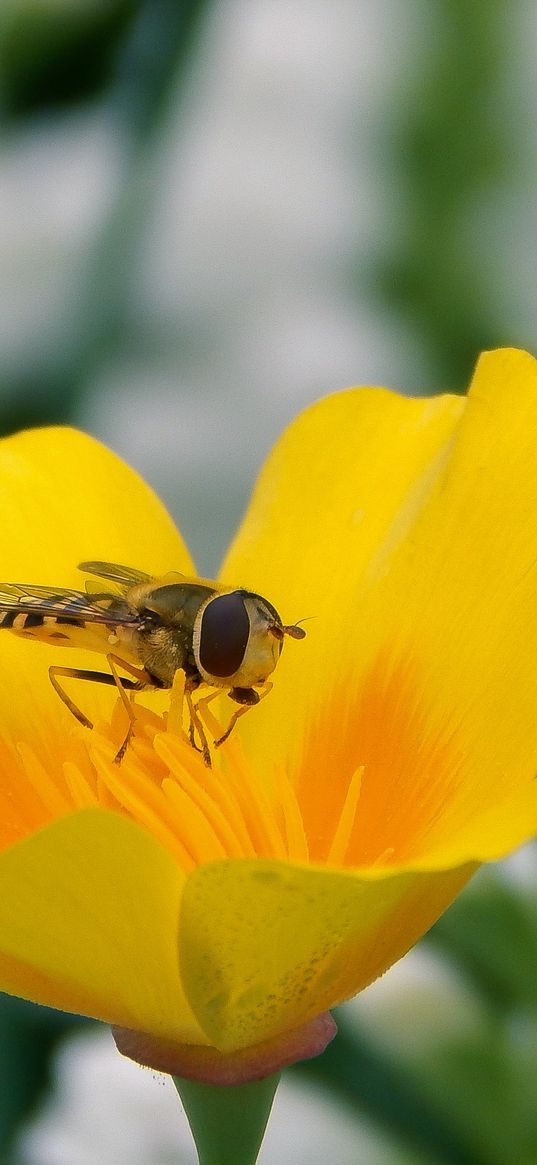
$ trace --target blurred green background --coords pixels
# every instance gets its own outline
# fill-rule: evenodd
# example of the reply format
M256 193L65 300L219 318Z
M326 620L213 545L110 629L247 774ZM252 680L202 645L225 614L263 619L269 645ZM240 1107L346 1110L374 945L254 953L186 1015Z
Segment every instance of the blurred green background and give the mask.
M243 508L260 463L283 426L310 400L350 383L383 383L410 393L465 389L479 350L508 343L537 351L535 238L537 221L537 6L463 0L3 0L0 9L0 433L35 424L73 423L97 435L133 463L163 496L187 537L202 573L214 571ZM322 1059L290 1072L289 1099L275 1110L264 1161L285 1165L331 1161L331 1165L534 1165L537 1161L537 902L535 853L530 849L496 870L483 872L414 954L340 1014L341 1035ZM92 1161L152 1165L178 1160L173 1138L163 1139L158 1086L144 1112L146 1134L133 1145L125 1129L141 1114L134 1084L117 1085L122 1104L106 1107L92 1025L11 1000L0 1002L0 1163L27 1165L91 1165ZM93 1124L78 1119L69 1085L82 1072ZM129 1071L107 1045L114 1072ZM311 1144L305 1133L323 1115Z

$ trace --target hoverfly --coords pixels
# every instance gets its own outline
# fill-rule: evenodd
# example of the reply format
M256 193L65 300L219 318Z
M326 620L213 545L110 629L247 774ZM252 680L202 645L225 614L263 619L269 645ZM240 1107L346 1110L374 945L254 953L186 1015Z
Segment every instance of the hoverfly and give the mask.
M92 580L86 581L86 592L34 585L0 584L0 628L56 646L80 647L106 655L111 673L50 665L48 675L57 694L81 724L92 729L92 723L65 692L57 677L72 677L116 686L129 718L129 730L115 760L121 762L134 728L135 713L127 692L171 688L177 670L185 672L185 696L190 720L189 731L191 745L202 752L206 765L211 765L208 741L193 695L203 684L216 688L215 697L223 688L237 705L225 732L213 743L216 748L227 739L241 715L267 695L273 685L267 680L278 662L285 635L301 640L306 634L299 625L284 625L277 611L264 597L245 589L228 589L204 578L191 579L174 572L157 579L141 571L108 562L94 561L80 563L80 570L117 585L117 591L101 588Z

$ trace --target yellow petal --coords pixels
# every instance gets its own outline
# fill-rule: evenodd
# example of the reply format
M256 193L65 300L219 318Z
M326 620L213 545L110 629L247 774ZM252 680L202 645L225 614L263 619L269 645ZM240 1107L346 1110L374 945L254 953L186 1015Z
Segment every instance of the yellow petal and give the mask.
M26 754L28 829L65 810L68 791L76 804L115 805L150 831L103 809L82 811L49 825L0 855L0 987L177 1041L210 1044L225 1052L254 1045L300 1025L361 989L406 951L450 902L480 860L498 856L537 828L537 364L519 352L488 355L481 363L468 399L404 400L381 390L356 390L323 400L290 428L269 462L222 576L265 593L288 623L311 614L305 643L287 643L271 695L242 721L215 759L215 769L201 790L196 785L201 762L183 739L166 739L169 723L146 717L147 739L140 733L120 774L107 741L92 737L94 771L65 749L64 782L55 782L56 768ZM107 548L84 547L73 558L111 557L156 570L189 566L184 560L152 562L176 536L167 524L144 562L119 549L137 540L133 508L125 511L117 485L118 512L129 515L131 532L121 535L121 520L111 519ZM0 752L10 766L9 736L36 744L18 709L16 697ZM35 711L63 721L37 681ZM62 542L64 559L78 545L74 508ZM50 482L49 451L24 458ZM118 481L130 473L101 450L91 464L109 458ZM5 825L6 844L21 833L16 813ZM47 776L37 817L31 795ZM87 527L97 533L102 521L94 516ZM9 809L14 778L4 796Z
M265 757L280 759L292 757L300 768L300 728L327 695L351 656L353 674L357 674L370 653L369 637L376 632L363 623L361 612L363 585L376 564L383 561L405 536L449 453L453 431L464 408L463 399L445 396L427 400L405 399L384 389L359 388L328 396L301 415L279 440L260 476L247 514L220 572L223 579L253 587L275 604L286 624L307 617L305 642L286 642L269 699L239 726L257 764Z
M203 1034L192 1015L182 989L177 958L177 931L184 877L170 854L143 830L118 815L102 810L88 809L56 821L0 855L0 989L73 1012L91 1015L101 1020L194 1043L204 1042Z
M444 909L470 876L474 867L428 874L411 873L389 876L356 876L348 873L289 865L272 860L214 863L199 868L189 878L184 892L180 931L180 954L184 987L196 1017L210 1042L222 1051L231 1051L260 1042L297 1026L359 991L405 952Z
M387 577L378 581L367 615L376 627L385 661L385 686L405 661L413 673L412 708L415 735L419 724L419 756L439 742L449 760L437 785L433 768L428 781L429 815L407 849L408 858L458 861L472 852L481 857L496 857L533 833L537 823L537 649L537 362L525 353L509 350L485 354L479 362L448 462L407 540L393 557ZM426 794L424 769L418 801ZM389 736L393 721L384 726Z
M165 508L140 477L100 443L72 429L52 428L25 432L0 442L0 525L3 533L0 554L0 581L43 584L84 589L84 578L76 568L81 561L93 559L116 561L158 574L174 569L190 574L192 567L189 555ZM2 710L2 733L14 740L35 740L41 749L49 751L52 734L60 741L62 731L76 729L76 723L52 690L47 674L50 663L91 668L100 667L97 655L54 648L34 642L28 643L6 632L0 635L0 706ZM110 710L113 694L95 684L79 685L74 680L77 695L91 719Z
M328 398L296 421L271 457L224 571L236 578L241 572L281 607L285 620L313 614L305 644L287 644L270 698L239 728L256 763L289 754L313 859L326 858L354 773L362 772L360 798L347 849L347 863L439 866L498 856L534 832L536 822L537 716L537 363L525 353L508 350L483 356L467 400L406 401L369 389Z

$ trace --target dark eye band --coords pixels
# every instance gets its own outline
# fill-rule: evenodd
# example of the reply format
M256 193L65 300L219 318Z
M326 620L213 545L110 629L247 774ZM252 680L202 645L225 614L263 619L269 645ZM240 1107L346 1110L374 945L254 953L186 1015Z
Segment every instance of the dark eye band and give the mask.
M250 632L250 620L242 597L237 591L230 594L217 596L208 603L202 615L200 632L199 653L201 666L208 674L222 678L232 676L240 667L244 659Z

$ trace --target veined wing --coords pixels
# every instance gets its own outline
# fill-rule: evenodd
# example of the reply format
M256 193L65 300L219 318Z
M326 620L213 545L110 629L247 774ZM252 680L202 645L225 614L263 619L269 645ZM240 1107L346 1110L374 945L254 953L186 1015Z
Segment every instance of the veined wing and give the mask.
M18 615L31 617L25 620L20 619L20 626L29 629L32 625L36 626L45 618L52 618L60 623L80 625L87 622L92 623L136 625L140 620L139 612L118 595L107 593L89 596L84 592L43 586L9 583L0 583L0 628L18 629L15 621Z
M117 583L126 588L139 584L153 581L153 576L139 570L122 565L103 561L90 561L79 564L79 570L95 575L100 578Z
M156 586L170 584L174 582L199 582L197 578L190 579L180 572L171 571L160 577L153 576L137 569L118 564L110 563L103 561L92 561L79 564L79 569L98 577L118 584L125 594L134 585L152 583ZM86 580L86 589L90 594L93 590L95 585L91 580Z

